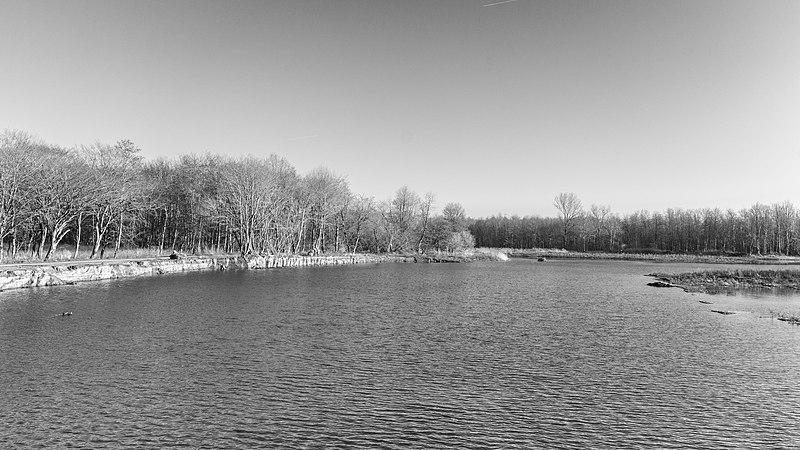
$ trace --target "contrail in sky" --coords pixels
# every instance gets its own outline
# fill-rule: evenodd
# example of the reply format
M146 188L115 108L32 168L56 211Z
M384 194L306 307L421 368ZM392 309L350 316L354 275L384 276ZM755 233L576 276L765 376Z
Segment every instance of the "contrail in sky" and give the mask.
M307 136L302 136L288 139L287 141L291 142L294 141L309 139L317 137L317 135L305 135Z
M489 7L504 4L519 1L517 0L504 0L502 1L496 2L488 4L484 4L483 7Z

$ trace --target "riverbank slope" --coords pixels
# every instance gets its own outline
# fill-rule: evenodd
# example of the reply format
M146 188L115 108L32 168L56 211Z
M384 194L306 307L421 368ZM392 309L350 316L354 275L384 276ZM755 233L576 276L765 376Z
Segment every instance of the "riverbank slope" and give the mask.
M119 260L98 260L68 261L48 263L32 263L0 265L0 291L24 288L75 284L81 282L94 281L192 271L240 269L261 269L291 267L301 267L409 261L405 256L387 255L356 254L350 255L315 256L278 256L272 255L243 257L234 255L165 257Z

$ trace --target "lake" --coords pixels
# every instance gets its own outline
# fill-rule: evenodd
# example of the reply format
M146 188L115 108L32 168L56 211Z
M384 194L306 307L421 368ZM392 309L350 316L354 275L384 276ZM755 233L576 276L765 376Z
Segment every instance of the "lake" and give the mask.
M800 295L707 295L645 286L650 272L676 272L725 266L603 261L511 261L464 264L388 264L246 271L202 272L3 292L0 300L0 448L486 448L797 448L800 442L800 328L770 318L771 312L800 312ZM733 315L714 314L711 309L738 311Z

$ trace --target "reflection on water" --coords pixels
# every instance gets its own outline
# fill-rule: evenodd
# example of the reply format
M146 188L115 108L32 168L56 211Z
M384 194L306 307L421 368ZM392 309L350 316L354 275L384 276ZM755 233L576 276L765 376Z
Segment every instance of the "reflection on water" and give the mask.
M762 317L771 310L800 310L799 296L710 295L647 287L644 274L664 269L664 265L625 262L512 260L506 263L447 265L394 264L241 272L200 273L0 293L0 418L0 448L108 447L275 448L322 447L357 448L598 448L789 448L799 446L800 328ZM736 315L720 316L710 309L736 310ZM674 265L675 273L700 266Z

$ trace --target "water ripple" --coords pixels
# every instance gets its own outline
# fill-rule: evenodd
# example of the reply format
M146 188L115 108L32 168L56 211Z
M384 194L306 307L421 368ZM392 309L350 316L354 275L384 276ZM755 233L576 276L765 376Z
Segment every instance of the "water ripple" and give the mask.
M549 262L512 261L507 264L399 265L199 274L3 294L0 304L0 419L0 448L466 448L795 448L800 446L800 393L800 329L759 319L760 311L800 303L792 297L758 299L726 297L722 307L745 312L727 318L703 313L702 306L682 292L646 288L640 274L657 271L641 263ZM39 320L51 311L75 310L70 320Z

